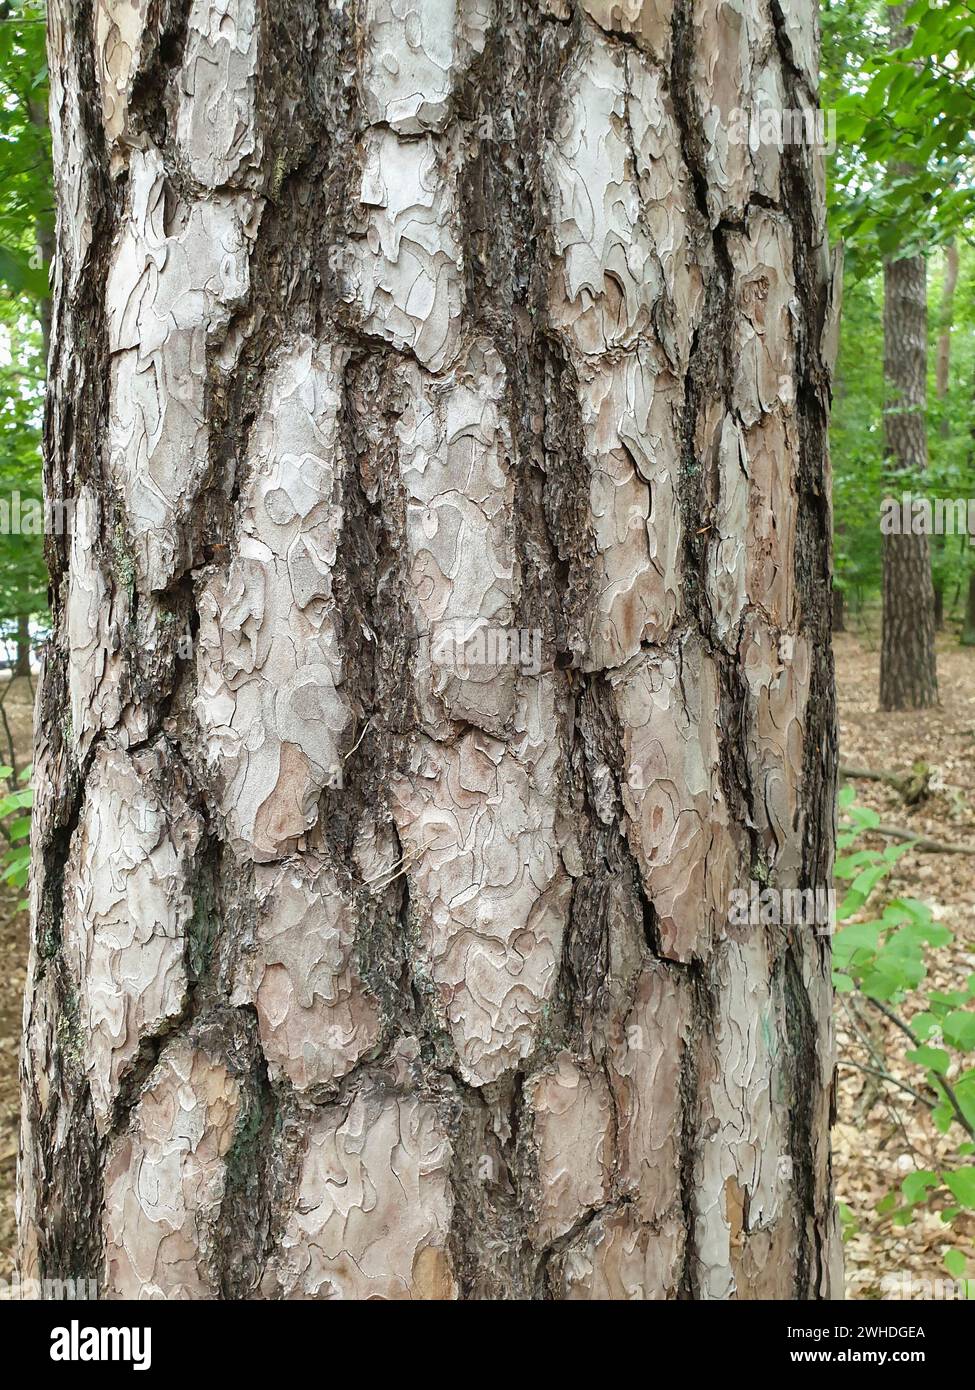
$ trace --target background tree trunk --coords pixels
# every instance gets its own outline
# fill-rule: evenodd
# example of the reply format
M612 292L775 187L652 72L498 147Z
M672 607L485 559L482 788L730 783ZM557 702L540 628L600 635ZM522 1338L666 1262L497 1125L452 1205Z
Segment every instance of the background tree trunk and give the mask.
M31 642L30 631L30 621L28 615L19 615L17 619L16 646L16 656L14 672L14 677L30 677Z
M946 440L950 433L950 418L948 408L948 395L950 379L951 340L954 309L954 298L959 272L959 255L954 239L945 247L944 266L936 362L936 391L941 409L939 434ZM935 573L934 578L934 622L936 631L942 630L944 625L944 582ZM936 552L944 552L946 544L945 535L935 537Z
M968 582L964 620L960 643L965 646L975 646L975 572L970 572Z
M954 299L959 273L959 255L956 243L953 239L945 248L943 279L936 364L936 388L939 401L944 402L947 398L950 380L951 340L954 310ZM940 433L947 437L949 433L949 421L946 414L941 419Z
M171 3L163 33L137 8L52 3L52 122L60 211L46 467L49 493L75 499L71 548L51 538L54 631L39 704L32 950L27 1002L20 1204L24 1275L96 1276L107 1296L811 1298L839 1290L828 1137L833 1066L828 938L808 924L733 922L732 888L826 889L831 883L835 749L826 409L835 310L826 255L820 153L797 144L752 154L727 136L755 81L797 110L815 100L817 41L807 11L770 8L471 0L418 7Z
M884 536L883 611L880 677L880 704L883 709L920 709L938 703L935 645L934 603L929 542L927 534L888 534ZM890 392L885 415L885 443L892 476L902 471L915 476L926 468L926 347L927 325L926 265L923 255L886 262L884 270L884 315L885 375Z
M880 707L885 710L926 708L938 702L935 643L935 614L929 542L926 534L885 534L883 540L883 607L880 672ZM886 456L891 474L904 473L915 476L927 467L926 405L927 399L927 296L925 256L905 256L884 263L884 371L888 394L884 422ZM890 46L895 49L909 42L910 31L903 23L908 4L890 7ZM893 175L904 172L895 165Z

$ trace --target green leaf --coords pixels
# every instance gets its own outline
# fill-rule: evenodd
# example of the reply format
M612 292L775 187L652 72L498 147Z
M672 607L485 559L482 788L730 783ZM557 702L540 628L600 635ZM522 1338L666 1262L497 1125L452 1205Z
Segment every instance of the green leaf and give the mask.
M0 245L0 279L14 294L25 294L35 300L40 300L46 298L48 291L47 277L43 272L31 266L27 255L7 246Z
M944 1181L960 1205L969 1209L975 1208L975 1167L969 1167L952 1171L946 1171L943 1175Z
M939 1179L935 1172L927 1170L919 1170L908 1175L902 1180L901 1189L906 1201L913 1204L923 1199L925 1192L931 1188L938 1186Z
M975 1048L975 1013L958 1009L948 1014L944 1021L943 1028L945 1040L951 1045L962 1051L968 1051Z
M31 828L31 816L26 816L13 821L8 828L8 832L12 841L16 841L29 836Z
M950 1056L945 1050L925 1044L918 1048L909 1050L905 1054L908 1060L928 1069L940 1073L946 1072L950 1064Z

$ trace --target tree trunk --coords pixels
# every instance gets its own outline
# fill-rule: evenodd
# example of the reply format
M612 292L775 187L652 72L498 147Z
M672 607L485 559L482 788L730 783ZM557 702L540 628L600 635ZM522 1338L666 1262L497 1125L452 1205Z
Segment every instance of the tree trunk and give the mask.
M945 256L936 362L936 391L941 409L939 432L943 440L950 436L950 420L948 410L948 394L950 379L951 340L953 319L954 298L959 272L959 255L956 243L953 239L945 248ZM944 580L939 571L934 574L934 619L936 632L944 628ZM940 565L943 559L947 538L939 533L934 542Z
M880 671L880 707L885 710L926 708L938 702L935 644L935 614L929 542L926 534L901 534L883 536L883 606ZM884 370L887 398L884 417L887 467L895 482L898 472L915 477L926 468L927 316L926 262L924 256L906 256L884 262ZM903 26L907 3L890 8L892 49L907 44L911 31ZM905 169L895 165L891 175L903 174Z
M460 0L457 6L172 4L166 33L144 27L145 10L54 2L51 19L52 123L60 210L46 463L49 492L75 500L71 546L52 538L53 636L40 693L32 947L27 1005L20 1205L24 1275L97 1277L106 1297L815 1298L840 1291L827 1133L833 1070L828 930L785 919L799 892L831 885L835 748L826 412L836 304L828 273L819 152L798 145L754 155L726 138L735 107L749 104L753 50L790 108L808 106L818 64L808 12L626 4ZM733 894L763 886L784 894L780 916L738 922Z
M19 615L17 619L16 646L16 657L14 671L14 677L30 677L31 642L30 631L30 620L28 615Z
M960 642L964 646L975 646L975 571L969 573L964 622Z
M959 254L957 245L953 239L945 248L945 259L936 362L936 392L939 400L943 405L947 398L950 381L951 338L953 321L954 298L959 272ZM949 433L949 422L946 413L941 418L940 433L946 437Z
M845 617L845 594L843 590L834 586L832 593L832 631L837 632L846 632Z
M883 611L880 674L880 704L882 709L921 709L938 703L935 645L934 599L928 534L884 534ZM885 440L889 470L893 476L902 471L915 476L926 467L926 267L923 255L886 262L884 270L885 297L884 312L885 372L889 395L885 415Z

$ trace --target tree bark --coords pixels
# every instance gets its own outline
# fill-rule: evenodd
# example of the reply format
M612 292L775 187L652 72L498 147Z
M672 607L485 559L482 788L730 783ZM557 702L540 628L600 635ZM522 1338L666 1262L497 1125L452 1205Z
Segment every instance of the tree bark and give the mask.
M960 640L961 645L968 646L975 646L975 571L971 571L969 575L963 628Z
M845 591L835 586L832 591L832 631L841 633L846 631L845 618Z
M941 408L939 432L943 440L950 436L950 421L947 407L950 378L951 340L953 322L954 298L959 272L959 255L956 243L953 239L945 248L945 254L936 362L936 392ZM936 632L944 628L944 581L936 575L934 579L934 620ZM943 534L935 538L935 549L943 555L947 542Z
M934 599L928 535L924 534L884 534L883 610L880 673L880 704L882 709L921 709L938 703L935 645ZM927 306L925 257L913 256L887 262L884 268L885 299L884 308L885 374L889 394L885 414L885 441L890 474L906 473L915 477L926 468L926 364Z
M938 398L943 404L947 397L950 381L951 338L953 321L954 298L959 272L959 254L957 245L953 239L945 248L944 281L943 279L936 364L936 389ZM943 436L949 435L949 421L944 414L941 420L940 431Z
M887 466L895 483L898 472L916 477L927 464L927 306L926 261L923 256L904 256L884 262L884 370L887 393L884 422ZM883 604L880 673L880 707L885 710L926 708L938 702L935 644L935 613L929 542L926 534L900 534L883 536ZM908 43L910 32L903 24L908 4L890 7L892 49ZM895 166L893 176L905 171Z
M817 36L806 8L503 1L437 6L171 3L162 33L137 8L53 2L50 53L59 221L46 464L49 493L75 500L72 544L51 543L54 633L40 691L31 955L26 1016L20 1197L23 1274L97 1277L105 1297L643 1298L823 1297L840 1291L828 1139L833 1064L829 938L811 924L733 923L732 889L823 890L831 884L835 770L827 410L836 307L825 240L821 152L797 145L753 155L727 138L734 111L773 85L788 108L815 102Z
M30 621L28 615L19 615L17 619L16 648L16 655L14 673L15 677L30 677L31 642L30 633Z

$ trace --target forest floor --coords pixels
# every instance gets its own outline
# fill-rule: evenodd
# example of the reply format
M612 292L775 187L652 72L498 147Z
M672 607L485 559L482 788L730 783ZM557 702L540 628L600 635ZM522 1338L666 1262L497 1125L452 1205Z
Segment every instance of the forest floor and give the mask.
M937 1209L917 1208L909 1225L897 1225L891 1212L879 1213L876 1205L912 1170L954 1161L959 1134L942 1137L934 1128L926 1104L848 1065L852 1061L874 1065L878 1054L885 1060L881 1069L919 1089L919 1071L903 1058L909 1042L883 1018L850 1020L848 1000L837 1006L839 1058L838 1113L833 1138L837 1196L850 1216L844 1221L847 1296L854 1299L879 1299L885 1275L934 1281L947 1278L942 1261L948 1248L962 1249L969 1258L969 1273L975 1273L975 1220L967 1216L946 1227ZM881 820L948 843L975 843L975 649L960 649L950 637L939 643L940 708L923 714L879 715L876 710L879 660L875 636L866 629L857 636L842 634L835 639L843 764L902 774L918 760L937 770L936 785L945 787L911 808L896 789L882 782L855 780L858 801L879 811ZM27 919L14 911L17 897L0 891L0 1279L8 1279L13 1269L15 1176L18 1114L17 1075L27 948ZM975 856L910 851L898 861L887 895L923 898L954 933L953 942L930 953L928 978L943 990L958 987L975 968ZM4 702L20 765L29 761L32 695L24 680L9 689ZM873 1063L855 1034L869 1027ZM870 836L864 843L881 848L890 841Z
M9 1280L13 1271L15 1240L15 1185L19 1116L18 1064L22 1022L22 1004L26 975L28 940L27 914L16 910L24 892L13 893L0 884L0 1279ZM30 762L32 747L33 699L32 683L20 679L0 685L4 723L0 722L0 763L6 763L10 755L9 740L13 742L18 771Z
M847 1298L872 1300L883 1296L882 1279L895 1279L906 1297L905 1281L949 1281L942 1257L953 1247L968 1256L968 1276L975 1276L975 1217L968 1212L946 1226L940 1216L943 1200L917 1206L909 1223L901 1226L894 1210L877 1211L877 1204L913 1170L960 1166L972 1160L957 1157L957 1145L968 1137L955 1125L946 1137L937 1132L927 1106L894 1086L849 1065L873 1066L924 1093L924 1072L904 1059L912 1044L892 1023L843 996L837 998L837 1036L840 1061L836 1125L833 1132L834 1168L838 1200L847 1208L845 1254ZM882 823L952 845L975 845L975 649L958 647L956 637L939 639L938 664L940 708L922 713L878 714L879 652L875 632L834 637L839 702L841 766L902 774L919 761L930 766L936 790L916 806L907 806L900 792L886 783L852 778L858 802L879 812ZM926 852L911 848L899 859L889 881L878 890L879 902L895 897L916 898L930 905L936 919L955 933L952 943L929 950L926 986L946 991L960 988L975 969L975 855ZM922 1005L909 999L897 1009L908 1022ZM892 843L889 838L866 836L863 846L880 849ZM912 1297L931 1297L923 1283ZM869 1037L872 1056L861 1037Z

